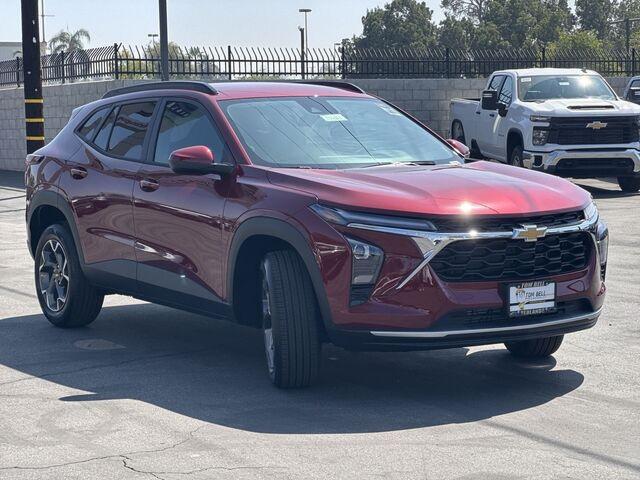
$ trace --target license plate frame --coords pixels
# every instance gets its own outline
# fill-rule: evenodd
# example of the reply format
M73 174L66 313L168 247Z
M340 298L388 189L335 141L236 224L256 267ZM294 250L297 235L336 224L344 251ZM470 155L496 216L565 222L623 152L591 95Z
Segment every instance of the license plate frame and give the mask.
M557 287L556 282L549 280L538 280L536 281L529 281L512 283L506 284L506 309L508 318L518 318L551 313L557 311L556 294Z

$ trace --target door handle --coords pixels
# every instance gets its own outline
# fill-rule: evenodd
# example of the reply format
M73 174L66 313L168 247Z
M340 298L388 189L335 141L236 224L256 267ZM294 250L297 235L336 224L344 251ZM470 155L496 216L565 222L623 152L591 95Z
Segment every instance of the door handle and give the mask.
M489 117L494 118L495 116L495 114L494 113L490 113L489 116Z
M481 113L481 111L476 111L475 113L478 115L482 114Z
M142 190L148 192L152 192L158 189L159 188L159 184L157 181L149 179L143 179L139 181L139 184Z
M75 179L82 179L86 177L88 173L86 169L82 167L74 167L70 169L70 171L71 177Z

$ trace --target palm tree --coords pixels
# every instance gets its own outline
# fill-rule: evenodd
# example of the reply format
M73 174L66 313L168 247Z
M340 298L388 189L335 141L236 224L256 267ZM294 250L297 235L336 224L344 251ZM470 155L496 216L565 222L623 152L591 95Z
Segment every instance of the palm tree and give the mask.
M89 32L85 29L80 29L72 33L68 31L61 31L49 39L49 43L52 53L55 54L65 51L67 52L77 50L83 50L85 41L90 42L91 38Z

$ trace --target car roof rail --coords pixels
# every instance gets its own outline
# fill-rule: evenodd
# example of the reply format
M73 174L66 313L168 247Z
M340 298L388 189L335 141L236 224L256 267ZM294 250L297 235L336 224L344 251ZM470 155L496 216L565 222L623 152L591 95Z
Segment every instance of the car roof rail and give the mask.
M335 80L304 80L300 81L296 81L296 83L324 86L336 88L358 93L366 93L362 88L352 83Z
M159 90L174 89L194 91L212 95L217 95L218 91L208 83L196 81L165 81L163 82L158 82L142 83L110 90L103 95L102 99L110 98L124 94L141 92Z

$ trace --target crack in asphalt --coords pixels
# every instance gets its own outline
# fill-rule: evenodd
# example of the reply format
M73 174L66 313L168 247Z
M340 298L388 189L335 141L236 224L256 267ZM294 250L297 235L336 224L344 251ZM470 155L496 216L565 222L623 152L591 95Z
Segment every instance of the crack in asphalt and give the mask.
M46 373L27 377L0 383L0 387L4 386L33 380L44 379L58 376L71 374L91 370L105 368L111 368L143 361L153 360L178 356L200 353L209 349L205 348L205 349L174 353L145 356L116 362L87 366L71 370Z

